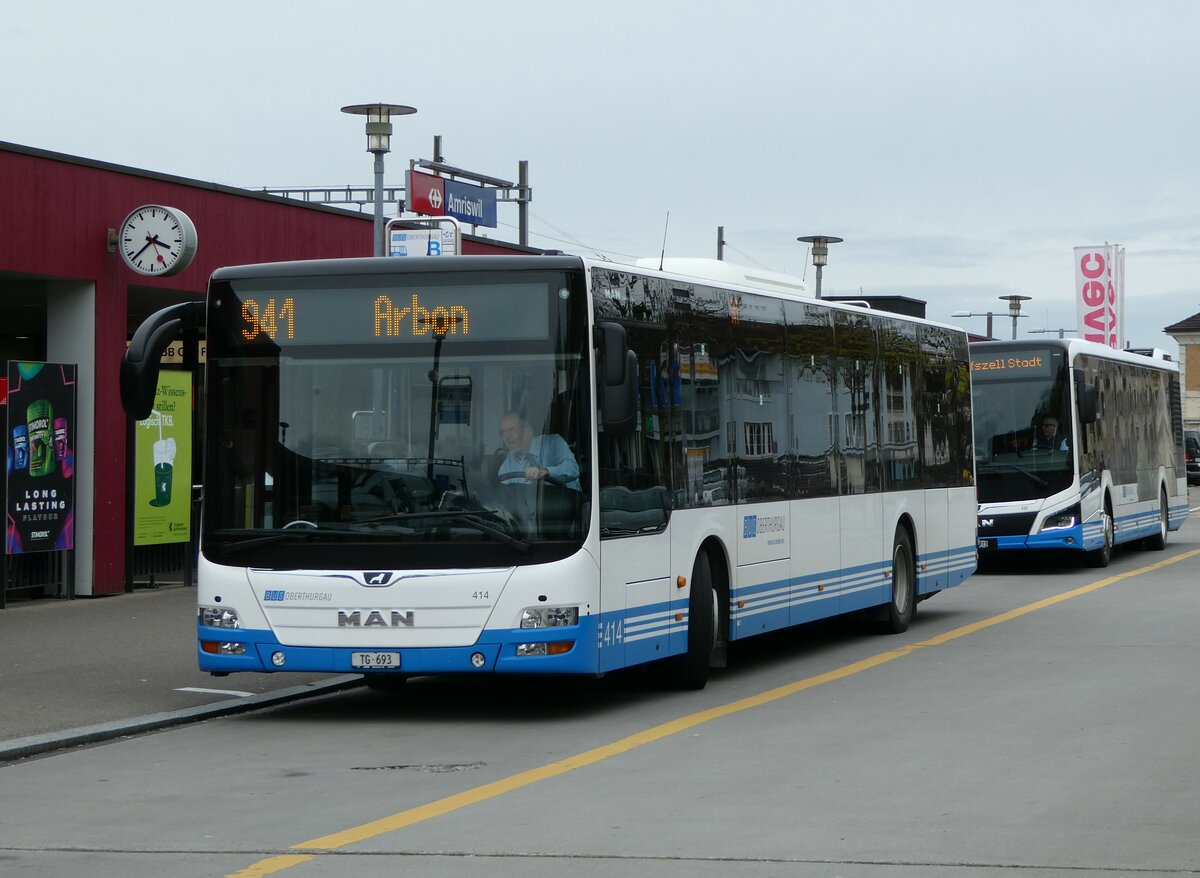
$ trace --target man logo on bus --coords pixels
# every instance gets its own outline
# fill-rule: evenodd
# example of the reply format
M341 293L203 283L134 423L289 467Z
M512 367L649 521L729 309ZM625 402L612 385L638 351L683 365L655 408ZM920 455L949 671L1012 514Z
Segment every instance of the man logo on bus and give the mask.
M402 325L407 317L411 326L411 336L432 335L443 338L448 335L458 334L469 335L469 311L461 305L439 306L429 309L419 304L419 294L413 293L411 297L411 306L397 308L388 295L378 295L374 304L374 337L395 337L402 334Z
M369 571L362 574L364 584L371 586L386 586L390 583L392 576L391 572L386 571L382 572Z

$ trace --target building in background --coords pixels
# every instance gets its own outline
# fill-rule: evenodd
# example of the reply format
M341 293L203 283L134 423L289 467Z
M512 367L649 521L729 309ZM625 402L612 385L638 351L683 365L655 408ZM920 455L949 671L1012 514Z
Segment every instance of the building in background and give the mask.
M1183 396L1183 417L1185 429L1200 430L1200 311L1185 319L1164 328L1164 332L1173 337L1179 345L1179 365L1182 378Z

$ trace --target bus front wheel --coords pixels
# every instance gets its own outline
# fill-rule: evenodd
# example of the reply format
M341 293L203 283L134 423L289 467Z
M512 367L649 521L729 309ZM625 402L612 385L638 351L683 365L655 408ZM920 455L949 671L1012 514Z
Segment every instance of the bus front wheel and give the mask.
M1107 567L1111 559L1114 541L1113 519L1107 504L1102 514L1103 546L1087 553L1088 562L1094 567L1100 568Z
M713 584L710 560L706 552L702 550L697 556L692 572L688 614L687 647L685 652L668 660L668 681L674 689L699 690L705 687L717 640L718 596Z

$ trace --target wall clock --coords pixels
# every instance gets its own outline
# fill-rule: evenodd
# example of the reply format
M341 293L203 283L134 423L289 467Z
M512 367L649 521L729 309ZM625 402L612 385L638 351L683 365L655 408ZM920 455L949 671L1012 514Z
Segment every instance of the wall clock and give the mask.
M118 235L118 246L124 261L135 272L149 276L167 276L183 271L191 262L197 250L197 233L194 225L188 216L179 209L148 203L130 212L121 225Z

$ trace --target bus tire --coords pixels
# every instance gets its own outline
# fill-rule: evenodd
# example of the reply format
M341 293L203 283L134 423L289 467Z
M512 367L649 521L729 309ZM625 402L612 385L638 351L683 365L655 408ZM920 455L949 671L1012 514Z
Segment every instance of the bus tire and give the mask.
M1144 544L1147 549L1157 551L1164 550L1167 542L1169 525L1169 516L1167 500L1165 490L1160 490L1159 528L1156 534L1145 539Z
M902 526L898 526L894 537L892 559L892 593L881 620L881 628L884 633L902 633L907 630L915 612L917 602L915 564L911 539L906 529Z
M1110 508L1106 501L1102 517L1102 526L1104 541L1101 547L1087 553L1087 560L1092 567L1103 568L1108 566L1111 558L1114 542L1113 520Z
M668 660L667 681L672 688L683 690L699 690L705 687L717 640L716 624L719 616L717 604L718 596L713 584L710 559L703 549L697 556L692 570L687 633L687 647L685 652Z

